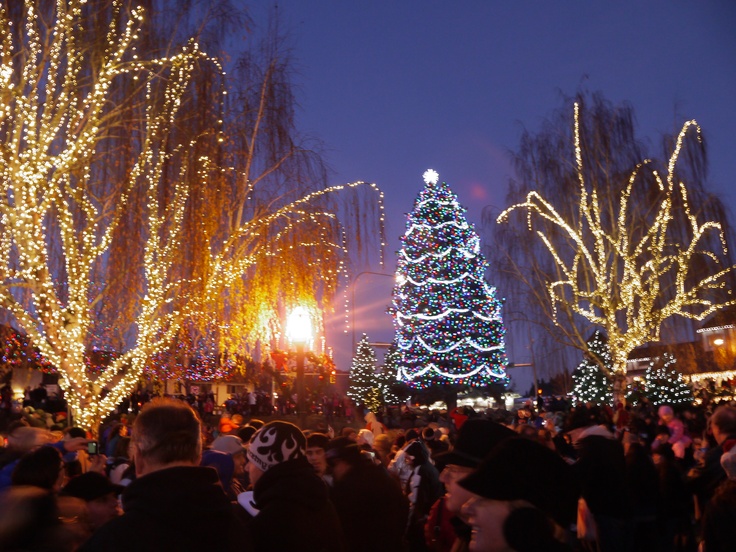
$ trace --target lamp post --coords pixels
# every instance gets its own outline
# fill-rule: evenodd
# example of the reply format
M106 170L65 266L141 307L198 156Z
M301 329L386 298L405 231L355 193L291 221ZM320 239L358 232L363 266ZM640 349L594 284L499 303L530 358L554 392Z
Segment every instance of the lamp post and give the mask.
M305 387L304 382L305 348L307 344L312 338L312 330L308 311L303 307L297 306L290 314L287 320L286 329L286 334L289 339L296 347L296 381L297 403L297 412L301 429L305 429L306 415Z

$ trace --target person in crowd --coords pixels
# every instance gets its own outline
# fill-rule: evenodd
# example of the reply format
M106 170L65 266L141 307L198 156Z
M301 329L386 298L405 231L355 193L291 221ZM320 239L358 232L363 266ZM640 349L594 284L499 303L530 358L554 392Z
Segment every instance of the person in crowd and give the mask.
M324 433L311 433L307 438L306 450L305 451L307 460L313 468L316 474L326 483L331 486L333 481L332 476L328 473L328 467L326 457L326 449L330 440Z
M622 444L609 433L598 428L601 426L593 426L582 432L576 444L578 459L574 466L574 470L581 484L583 502L581 516L592 521L586 527L595 526L595 531L585 532L579 527L579 534L584 540L585 545L596 549L620 552L630 552L632 539L630 498L627 492L625 459Z
M296 425L282 421L272 421L261 428L254 434L247 448L248 470L253 490L253 503L258 512L249 524L256 550L277 552L289 550L331 552L344 551L342 532L338 515L328 496L328 488L318 476L306 458L306 438Z
M231 502L236 501L239 493L234 493L233 477L235 469L235 464L231 455L227 453L209 449L203 451L200 462L200 466L213 468L217 473L220 484Z
M67 477L72 478L88 471L92 468L92 462L96 460L94 470L99 469L98 464L100 459L91 458L86 450L79 450L71 452L62 451ZM80 438L86 440L87 434L85 430L79 427L70 427L65 430L63 438L66 439Z
M405 440L401 447L396 453L394 457L389 464L388 471L398 478L401 484L402 488L405 488L412 471L411 465L410 467L406 461L405 450L409 446L414 442L419 440L419 433L414 429L410 429L404 434Z
M374 440L373 449L376 455L376 459L387 469L391 459L391 439L388 434L380 434Z
M33 428L21 422L16 422L9 429L7 435L7 444L0 456L0 489L10 486L12 473L20 458L27 453L36 448L50 442L51 438L49 432L40 428Z
M736 480L729 480L723 482L715 491L705 510L701 525L701 543L700 552L732 552L735 547L733 530L736 525Z
M357 442L358 432L353 427L347 426L341 430L341 436L351 439L352 441Z
M697 511L695 516L699 518L705 507L718 486L726 479L726 474L721 464L721 458L724 452L724 446L728 445L730 441L736 442L736 407L724 405L718 407L709 418L709 429L715 441L716 446L711 448L705 453L702 465L694 467L688 474L688 488L696 497Z
M658 408L659 423L668 429L670 436L667 442L670 444L675 455L679 459L684 459L688 448L691 444L692 440L687 432L684 424L680 418L676 417L671 406L667 405L663 405Z
M442 439L442 433L438 427L427 426L422 431L421 438L430 453L431 458L434 459L436 455L449 451L449 444Z
M0 457L0 490L10 486L12 473L22 457L28 453L42 446L49 446L58 450L62 454L73 453L86 449L88 439L79 437L72 437L55 442L52 433L42 428L30 427L22 423L16 423L9 430L7 437L7 446Z
M114 453L114 457L108 459L106 465L106 475L110 478L111 482L117 485L127 486L133 479L130 475L132 463L130 456L130 443L131 439L128 435L119 439Z
M239 494L246 491L246 487L242 482L245 472L245 466L247 461L245 455L246 449L240 437L233 435L220 435L212 443L209 449L227 454L232 458L234 467L229 487L225 488L226 492L231 500L235 500Z
M377 419L376 415L372 412L368 412L364 418L366 422L365 429L369 430L373 435L375 437L382 435L387 433L388 431L385 425Z
M404 550L404 534L408 520L409 504L397 481L389 475L383 466L376 465L359 447L356 443L343 436L329 442L326 451L326 458L333 477L333 485L330 495L339 515L346 541L346 549L352 552L370 552L375 551L400 552Z
M21 530L18 548L0 548L0 550L35 550L33 543L37 544L40 550L75 550L89 535L86 529L75 524L67 526L55 520L79 520L85 513L84 504L77 500L60 499L58 495L66 479L66 472L61 452L57 448L50 446L40 446L22 456L16 464L11 477L12 485L2 493L7 493L7 501L2 501L6 506L0 509L0 518L7 516L19 524L19 528L7 527L0 533L6 532L11 541L15 538L10 536L28 524L39 523L35 529L39 535ZM13 504L17 508L27 508L25 515L9 511ZM47 515L53 515L57 518L49 524ZM45 547L40 547L43 541ZM21 542L27 543L21 546Z
M459 485L458 481L476 471L483 458L489 454L500 442L515 435L514 431L500 424L484 418L471 418L464 423L458 432L455 445L450 451L436 455L435 459L440 470L440 481L444 484L445 494L433 505L425 527L425 539L430 549L446 551L455 550L466 550L470 537L470 527L460 519L462 505L471 498L471 493Z
M74 552L86 536L80 536L75 522L76 516L70 518L62 516L58 506L57 498L48 490L36 486L23 485L19 486L11 486L0 492L0 550L13 551ZM77 512L82 513L81 507Z
M657 469L646 447L641 442L634 442L625 447L626 474L627 490L630 498L631 514L634 536L634 550L644 552L657 550L658 520L659 507L661 503L659 476Z
M19 459L12 473L11 480L13 486L35 486L55 494L60 491L66 480L66 474L62 456L58 449L50 446L41 446L29 452Z
M684 474L670 443L665 443L652 452L653 460L657 469L660 501L658 509L658 537L660 541L659 550L687 549L679 544L694 541L694 535L691 534L693 514L693 497L687 488Z
M62 489L60 495L77 498L83 500L85 504L85 514L82 519L89 536L105 524L120 515L120 510L118 498L124 487L112 483L105 475L95 472L87 472L70 480Z
M469 550L475 552L553 552L568 550L568 529L575 520L579 495L579 490L573 470L559 455L540 444L531 440L518 437L503 440L493 449L474 473L460 480L458 484L474 495L461 509L472 529Z
M248 443L252 437L259 428L248 424L237 430L236 435L241 439L242 443Z
M122 493L123 514L99 528L80 550L112 552L176 550L205 550L242 551L251 549L247 526L243 522L221 487L216 472L209 467L199 467L202 451L202 424L197 414L186 402L168 398L156 398L144 405L133 424L132 439L133 456L137 477Z
M418 440L410 444L405 450L405 454L408 464L412 470L407 483L405 491L410 503L409 522L407 528L407 536L411 550L419 552L427 550L424 534L424 526L434 503L445 493L439 478L439 473L431 462L427 448Z
M370 430L366 429L359 430L357 435L356 442L361 449L363 450L372 452L373 450L374 435Z

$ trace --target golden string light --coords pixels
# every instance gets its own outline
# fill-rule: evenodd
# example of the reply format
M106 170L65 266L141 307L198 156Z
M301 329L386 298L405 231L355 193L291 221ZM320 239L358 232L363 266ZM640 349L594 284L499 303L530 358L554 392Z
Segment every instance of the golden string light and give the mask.
M150 359L165 351L185 321L209 316L196 301L181 301L177 295L184 284L202 283L206 301L221 305L224 290L265 258L275 259L292 248L341 252L332 260L314 258L305 263L322 277L323 290L334 291L340 279L347 280L347 241L334 213L315 207L320 197L367 185L377 196L381 229L384 223L383 194L375 184L357 182L316 191L271 212L241 223L221 244L211 244L206 275L187 280L175 277L190 190L186 175L193 168L184 156L195 148L195 142L174 144L171 131L176 125L198 61L206 60L224 77L221 63L205 54L194 39L173 55L152 59L141 59L137 44L144 20L143 8L128 10L126 0L113 0L104 51L98 58L91 55L80 38L85 35L84 0L56 0L52 19L41 21L35 1L26 0L21 41L10 31L0 36L0 176L3 188L0 211L0 300L57 370L76 423L91 430L133 390ZM145 194L143 267L129 267L143 272L144 289L135 319L134 342L98 375L89 374L84 362L93 322L94 269L109 254L113 238L133 194L141 185ZM125 78L132 78L143 95L143 115L133 160L123 186L103 199L96 194L92 165L116 115L124 115L128 105L119 105L115 87ZM278 315L267 306L257 312L249 327L236 330L252 342L265 335ZM58 232L65 276L60 284L52 268L50 234ZM178 163L178 180L166 202L160 201L160 185ZM208 171L235 170L216 167L206 156L200 156L196 175L207 183ZM10 29L14 25L4 7L0 5L0 28ZM305 227L318 229L301 240L289 239ZM219 143L225 140L221 126L214 132ZM235 319L227 326L232 329L240 323ZM308 308L317 309L315 299ZM381 254L385 242L381 233Z
M557 324L558 305L563 305L606 332L612 360L612 372L625 375L628 354L637 347L659 339L660 326L668 318L675 315L701 320L722 308L736 304L736 300L717 301L714 291L725 289L727 276L736 266L720 267L693 280L695 257L705 255L718 267L720 258L703 243L715 231L726 254L725 234L719 221L707 221L701 224L690 208L685 183L675 181L675 171L684 140L692 130L700 141L700 128L694 120L686 122L678 135L664 178L656 171L652 171L656 184L663 195L652 224L638 238L629 231L630 227L641 228L628 208L630 197L642 169L650 163L647 159L635 167L619 197L619 211L610 230L605 227L605 203L594 186L589 194L584 173L584 157L581 143L579 105L574 106L574 141L576 169L580 197L577 222L569 222L537 191L529 192L524 201L508 208L498 216L497 223L506 223L511 212L525 209L528 228L541 240L562 275L560 280L547 282L547 292ZM676 194L678 194L692 236L689 243L673 244L668 232L675 217ZM544 232L534 229L535 216L551 223L567 238L570 249L564 251ZM676 292L665 301L661 287L664 278L673 278ZM588 285L581 273L587 274L593 283Z

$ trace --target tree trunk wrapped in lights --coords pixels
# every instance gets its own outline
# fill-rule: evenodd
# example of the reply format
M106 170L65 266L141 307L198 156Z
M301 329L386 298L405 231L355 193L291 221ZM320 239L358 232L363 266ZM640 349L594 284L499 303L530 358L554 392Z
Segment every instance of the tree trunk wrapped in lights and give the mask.
M528 230L534 233L552 261L552 268L543 270L511 271L525 281L543 283L546 297L537 297L548 305L548 315L570 344L585 350L581 320L603 329L607 335L612 367L600 366L612 376L614 401L622 400L625 389L626 360L635 347L659 340L662 323L675 316L701 320L719 309L736 303L730 292L734 273L726 245L726 220L697 221L704 208L716 204L710 197L703 204L702 182L697 182L691 195L683 180L698 177L689 156L682 169L678 163L683 155L693 153L687 142L689 138L701 142L700 129L694 120L686 122L671 148L667 163L659 168L650 160L640 160L625 172L626 158L616 166L605 157L587 156L585 152L616 151L615 139L634 140L631 119L611 117L614 123L602 131L600 122L582 125L579 103L575 103L573 136L574 170L569 172L563 160L557 160L557 173L534 162L537 172L531 172L530 185L539 176L566 185L557 195L545 197L540 190L530 190L523 201L507 209L496 218L499 223L509 222L518 211L524 218L513 219L516 226L526 223ZM581 128L594 128L587 137Z
M293 119L293 101L288 88L274 78L284 69L275 58L266 63L259 84L239 82L231 104L224 101L230 84L218 61L204 53L195 39L171 41L183 45L173 53L150 46L151 36L157 34L129 0L27 1L0 5L0 27L7 30L0 39L0 176L4 192L0 207L0 297L4 308L57 370L76 423L92 430L137 384L145 368L184 331L214 332L216 344L233 354L279 333L279 309L307 298L313 312L329 304L345 266L348 236L328 198L333 192L362 189L381 200L376 186L359 183L327 188L302 150L285 128ZM91 375L84 364L91 351L105 347L114 352L110 365ZM237 104L240 119L227 121L227 105ZM255 87L250 96L241 89Z

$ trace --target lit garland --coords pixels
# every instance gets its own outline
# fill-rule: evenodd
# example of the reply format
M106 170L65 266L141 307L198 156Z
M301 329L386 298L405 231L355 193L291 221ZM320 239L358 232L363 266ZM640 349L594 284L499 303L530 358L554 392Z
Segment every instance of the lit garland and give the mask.
M720 331L730 329L734 329L736 326L735 326L731 324L727 325L724 325L715 327L701 328L697 330L696 329L696 333L704 333Z
M552 242L552 238L537 230L538 234L564 278L548 283L547 291L556 321L558 305L564 305L593 324L605 329L612 358L612 373L620 377L625 376L627 359L632 350L649 342L658 341L662 322L675 314L701 320L720 309L736 303L736 299L716 303L712 291L725 289L727 277L734 267L721 268L694 281L693 269L699 256L707 256L712 262L719 263L716 254L705 249L701 242L709 233L716 232L725 254L726 240L721 224L712 220L699 225L689 206L685 184L675 182L675 168L687 133L692 127L700 141L700 129L694 120L684 124L669 160L666 178L652 170L659 192L665 193L661 204L651 206L657 217L635 244L629 227L639 227L626 210L631 193L640 171L650 161L645 161L635 168L619 198L620 209L617 217L608 216L606 195L600 198L597 190L587 191L584 175L579 123L579 106L575 103L574 122L575 155L580 198L578 222L568 221L559 214L552 204L535 191L530 192L523 203L514 205L501 213L496 221L503 224L513 210L526 209L529 230L533 231L534 215L555 225L564 234L571 249L564 252ZM684 207L684 214L693 237L689 244L673 244L668 235L669 226L675 217L675 196L678 192ZM661 279L673 276L677 292L668 301L662 301ZM608 221L615 221L610 231L605 228Z
M585 357L572 373L572 377L574 384L573 395L577 403L586 403L590 402L599 405L610 404L613 398L612 387L612 381L601 367L602 363L604 368L610 370L612 361L610 351L607 345L605 338L601 332L596 331L587 343L589 355L594 356L599 360Z
M684 375L685 379L693 383L709 379L722 381L725 380L730 380L736 378L736 370L731 370L729 371L710 372L704 373L690 374Z
M391 368L396 371L396 379L418 389L445 384L454 384L480 387L495 383L508 383L505 368L507 362L504 345L505 330L501 315L501 301L495 297L496 290L485 282L486 262L480 252L480 240L472 225L468 223L455 195L445 183L439 183L439 175L430 169L424 176L426 186L415 201L413 212L408 215L406 234L402 237L402 248L398 255L392 312L394 318L396 351L391 359Z

